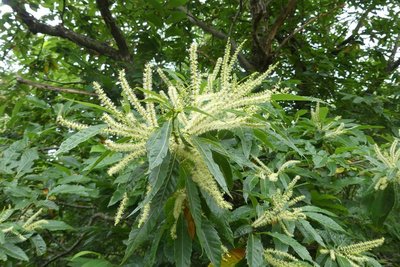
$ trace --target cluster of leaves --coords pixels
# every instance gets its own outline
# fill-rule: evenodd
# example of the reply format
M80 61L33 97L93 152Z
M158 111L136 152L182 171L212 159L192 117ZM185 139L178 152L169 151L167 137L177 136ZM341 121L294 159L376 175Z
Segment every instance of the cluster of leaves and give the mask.
M191 265L254 266L358 266L396 263L395 249L400 239L399 215L392 210L398 208L398 147L396 139L390 138L390 150L376 148L374 140L364 132L373 127L356 124L351 120L328 116L328 107L317 104L313 110L293 110L291 101L308 101L313 99L276 92L266 81L261 88L271 97L258 102L251 92L242 99L250 99L249 106L241 105L224 110L223 105L213 109L207 103L219 104L218 96L235 102L234 91L219 94L228 85L239 89L242 84L252 84L254 90L263 80L256 83L257 75L240 82L230 72L234 60L229 59L229 49L223 60L221 76L199 73L193 52L191 56L191 77L187 81L181 74L170 71L171 79L166 79L168 94L151 91L148 72L143 87L131 92L142 92L145 99L136 103L146 111L156 110L156 123L142 114L129 94L130 87L124 91L121 110L113 105L107 106L105 95L101 96L103 106L79 98L51 107L43 100L15 88L15 84L8 84L3 96L7 102L1 106L2 124L0 172L2 196L1 230L5 237L0 240L1 259L9 262L28 261L33 265L39 263L76 266L113 266L121 262L127 266ZM104 112L115 116L123 112L137 118L143 137L145 152L127 161L125 154L138 140L132 137L137 129L126 129L109 119L103 124ZM54 123L59 113L69 119L82 122L77 133L63 130ZM224 192L223 201L230 205L221 205L217 196L200 182L211 177L214 182L207 185L217 186ZM184 116L199 118L206 130L186 127ZM379 262L367 251L383 244L381 237L385 238ZM121 162L125 162L112 179L105 171ZM114 138L119 126L126 130L120 139ZM384 188L379 188L381 177L387 177L388 182ZM53 96L47 92L36 93L42 99ZM37 221L45 222L33 228L26 227ZM290 105L281 107L282 100ZM103 141L107 134L111 141ZM71 126L71 122L58 119ZM79 251L73 258L67 257Z

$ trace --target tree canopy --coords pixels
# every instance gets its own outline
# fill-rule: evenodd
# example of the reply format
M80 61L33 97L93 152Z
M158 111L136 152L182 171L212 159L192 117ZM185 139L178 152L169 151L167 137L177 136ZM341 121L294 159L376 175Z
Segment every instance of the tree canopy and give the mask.
M201 1L175 0L96 1L54 0L3 0L0 18L1 71L0 76L0 196L0 261L15 266L193 266L396 266L400 261L396 248L400 243L399 203L400 167L399 129L400 125L400 7L397 0L344 1L254 0Z

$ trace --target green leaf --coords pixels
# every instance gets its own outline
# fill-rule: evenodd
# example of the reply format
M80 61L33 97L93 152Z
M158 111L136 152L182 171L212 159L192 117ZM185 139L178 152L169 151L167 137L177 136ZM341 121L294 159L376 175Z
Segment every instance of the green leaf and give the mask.
M314 206L303 206L301 207L302 211L308 212L312 212L321 213L327 215L331 217L337 217L337 215L327 210Z
M352 267L355 265L352 265L350 261L346 258L339 255L336 255L336 262L337 262L339 267Z
M253 234L249 234L248 241L247 239L246 256L247 262L250 267L255 267L264 266L263 253L264 249L260 239L257 235Z
M217 182L225 192L229 195L230 195L228 187L224 177L219 167L215 162L212 156L212 152L209 145L201 142L198 138L192 138L193 143L202 156L209 170L214 177Z
M168 152L167 156L163 160L161 165L159 165L151 170L148 180L151 187L151 191L147 194L144 200L131 212L129 216L133 215L135 213L145 206L147 203L151 202L154 197L158 192L161 188L164 183L165 179L171 175L172 173L173 165L175 160L174 158L170 167L170 155Z
M192 241L189 235L185 220L184 220L181 215L177 223L176 230L177 238L174 243L174 248L175 262L176 266L181 267L191 266L190 265L191 261L192 245Z
M345 230L338 224L332 219L326 216L319 213L309 212L304 212L305 215L309 218L316 221L325 227L336 231L345 232Z
M288 245L293 248L293 249L303 260L307 260L311 262L312 262L312 259L309 253L306 248L297 241L294 239L286 235L278 233L267 233L271 236L275 238L276 238L283 243Z
M146 264L145 263L145 267L151 267L155 265L155 263L154 263L156 259L157 253L160 243L161 240L164 235L165 231L168 228L166 227L161 227L155 234L154 238L153 238L150 250L146 254L146 256L144 260Z
M32 170L31 169L31 168L34 162L34 160L38 159L39 157L36 149L32 148L27 150L22 154L22 155L20 160L18 164L17 173L15 177L15 178L19 178L20 177L24 174Z
M171 133L171 121L168 121L163 124L163 126L152 134L149 139L147 143L148 158L149 164L149 169L150 171L161 164L163 160L166 156L168 151L169 142L169 138Z
M297 222L301 225L299 226L301 232L301 226L304 230L306 232L302 235L306 236L305 234L307 233L311 237L310 239L314 240L319 244L324 247L326 246L324 243L322 238L319 234L311 225L308 221L302 219Z
M10 243L6 243L6 244L0 246L0 250L1 249L9 256L19 260L25 261L29 261L29 259L25 252L19 247L15 245Z
M311 97L302 96L290 94L272 94L271 99L271 100L278 101L310 101L326 103L321 100L317 98Z
M46 243L45 242L41 236L41 235L38 234L33 236L29 239L32 244L35 248L36 249L36 253L39 257L40 256L46 253L47 247Z
M72 99L64 97L61 98L75 103L76 103L92 108L97 109L103 111L107 113L113 113L113 111L106 108L102 106L88 102L85 102Z
M218 235L218 233L211 224L207 220L203 220L202 225L201 223L201 228L196 228L197 236L200 242L200 244L205 251L212 264L215 266L220 266L222 257L221 254L221 246L222 244Z
M69 151L74 148L81 143L87 140L101 132L103 129L107 127L107 125L105 124L101 124L99 125L91 126L82 130L75 134L69 137L69 138L62 142L59 148L56 152L55 154L56 156L62 153L68 152Z
M96 255L97 257L101 257L101 254L97 252L91 251L81 251L77 253L69 260L73 261L78 258L82 257L82 256L90 254Z
M199 195L198 190L196 185L187 174L186 177L186 188L189 207L191 213L195 222L196 228L200 228L201 226L201 211L201 204Z
M372 193L374 194L370 198L370 202L367 202L369 207L370 212L370 216L374 224L379 226L383 224L395 205L396 200L394 186L390 185L384 190L379 190Z
M67 194L73 194L82 196L86 197L93 196L97 194L97 190L90 188L85 187L81 185L76 185L62 184L64 185L59 185L50 190L48 195Z
M53 220L47 220L46 219L47 223L41 224L41 228L46 229L50 231L58 231L73 230L73 227L72 227L64 222L63 221Z

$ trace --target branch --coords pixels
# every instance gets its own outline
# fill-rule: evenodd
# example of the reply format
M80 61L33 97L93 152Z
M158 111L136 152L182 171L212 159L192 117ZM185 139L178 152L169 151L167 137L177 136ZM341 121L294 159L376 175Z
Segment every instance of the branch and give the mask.
M60 205L74 208L83 209L94 209L97 207L93 206L81 205L78 204L68 203L60 201L56 201L56 203Z
M78 45L97 52L98 53L109 57L115 60L122 61L127 61L128 59L124 54L108 45L86 36L77 33L64 27L63 25L51 26L41 22L28 13L24 7L23 2L18 0L4 0L3 3L9 5L17 15L28 28L33 34L40 33L63 38L71 41Z
M389 62L386 68L386 71L389 73L393 72L396 69L400 66L400 57L399 59L395 60L397 61Z
M319 14L319 15L309 19L302 25L296 29L289 35L284 39L276 50L275 53L279 51L290 39L294 37L294 35L300 32L301 31L310 24L322 17L327 15L337 9L345 7L344 6L344 4L343 4L333 8L333 9L328 12L326 12Z
M189 21L193 24L201 28L202 30L211 34L215 37L222 40L226 40L228 39L228 35L227 35L221 31L218 30L202 21L196 17L189 11L185 7L181 6L177 8L177 9L185 13ZM246 59L242 53L239 53L238 57L240 65L248 72L251 72L255 70L255 67ZM230 39L231 44L233 49L235 50L238 46L234 40Z
M272 47L272 43L278 31L284 23L287 18L288 17L295 11L296 3L297 5L297 0L289 0L287 5L283 11L280 14L273 25L272 26L266 38L265 47L266 51L265 52L268 56L271 52Z
M236 22L241 13L243 8L243 4L242 0L239 0L239 6L237 11L232 21L228 34L228 36L231 36L232 31L236 24Z
M29 85L38 89L54 91L65 93L79 94L86 95L94 96L97 94L89 92L77 89L68 88L58 87L46 84L39 83L29 80L19 77L16 78L16 79L18 83L25 84Z
M365 20L370 12L375 8L375 4L371 4L368 8L361 16L355 28L352 32L352 34L338 45L336 50L340 50L345 45L354 41L356 36L357 36L359 31L363 25Z
M129 49L127 43L123 34L119 27L117 26L116 22L112 16L110 11L109 8L110 4L108 0L96 0L97 6L99 9L102 17L107 26L110 30L110 32L116 42L117 45L121 54L122 55L128 59L131 59L132 57L129 51Z

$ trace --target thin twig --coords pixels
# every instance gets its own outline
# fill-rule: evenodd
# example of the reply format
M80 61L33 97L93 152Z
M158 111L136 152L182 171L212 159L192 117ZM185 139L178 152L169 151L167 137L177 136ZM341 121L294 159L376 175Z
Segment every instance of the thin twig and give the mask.
M190 12L186 7L181 6L177 8L177 9L185 13L189 21L195 25L201 28L202 30L211 34L215 37L219 39L226 40L228 39L228 35L221 31L207 24L199 19ZM246 71L251 72L255 70L255 67L246 59L242 53L239 53L238 57L240 65L246 70ZM233 49L236 49L238 46L234 40L230 39Z
M319 15L309 19L302 25L296 29L282 41L278 48L275 51L276 54L291 38L292 38L299 32L301 31L310 24L324 16L328 15L329 14L335 10L339 8L343 8L344 6L345 5L340 5L333 8L333 9L328 12L326 12L319 14Z
M54 91L65 93L79 94L86 95L94 96L97 94L89 92L77 89L68 88L58 87L46 84L39 83L29 80L20 77L16 77L18 78L16 79L18 83L25 84L29 85L38 89Z
M93 206L89 206L76 204L68 203L60 201L56 201L56 203L60 205L65 206L76 208L83 209L94 209L97 207Z

